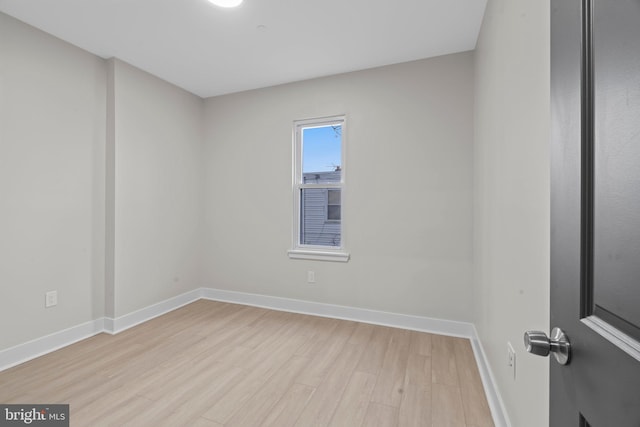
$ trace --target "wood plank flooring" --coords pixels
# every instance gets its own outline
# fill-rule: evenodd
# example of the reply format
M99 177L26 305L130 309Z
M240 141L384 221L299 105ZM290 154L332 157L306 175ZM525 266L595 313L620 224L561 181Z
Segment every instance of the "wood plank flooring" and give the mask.
M377 426L485 427L493 424L469 340L339 320L281 312L232 304L201 300L113 336L101 334L7 370L0 373L0 403L70 403L70 426L194 426L209 427L232 426L340 426L344 427Z

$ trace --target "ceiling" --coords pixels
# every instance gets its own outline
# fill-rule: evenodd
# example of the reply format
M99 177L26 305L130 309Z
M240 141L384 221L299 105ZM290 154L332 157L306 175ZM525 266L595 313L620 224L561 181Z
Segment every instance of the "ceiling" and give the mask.
M237 9L218 8L205 0L0 0L1 11L103 58L116 57L202 97L207 97L408 61L474 49L487 0L247 0Z

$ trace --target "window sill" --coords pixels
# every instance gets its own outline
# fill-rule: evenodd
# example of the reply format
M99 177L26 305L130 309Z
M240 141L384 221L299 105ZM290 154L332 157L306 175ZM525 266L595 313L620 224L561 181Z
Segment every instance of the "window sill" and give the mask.
M350 254L345 252L340 252L322 251L310 250L297 249L293 250L289 250L288 253L289 258L294 259L316 260L321 261L348 262L350 258Z

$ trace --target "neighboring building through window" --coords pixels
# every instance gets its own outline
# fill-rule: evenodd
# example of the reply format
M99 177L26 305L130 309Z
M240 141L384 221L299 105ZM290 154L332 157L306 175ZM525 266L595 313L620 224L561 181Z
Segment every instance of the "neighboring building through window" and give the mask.
M344 142L345 119L343 115L325 118L304 120L294 122L294 187L293 247L289 252L289 257L296 258L347 261L349 256L344 249L343 226L342 216L344 177Z

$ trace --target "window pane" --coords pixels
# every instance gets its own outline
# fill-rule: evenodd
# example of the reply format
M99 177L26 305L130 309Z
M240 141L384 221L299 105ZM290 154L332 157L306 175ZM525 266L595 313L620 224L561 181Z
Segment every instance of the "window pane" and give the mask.
M317 183L340 182L340 175L342 163L342 126L338 125L334 126L312 127L302 129L302 161L303 183Z
M332 189L328 190L328 204L331 205L340 205L341 203L341 190L337 189Z
M339 205L329 205L328 207L327 218L328 220L337 221L341 220L341 206Z
M304 245L330 246L339 247L341 243L341 223L338 221L328 221L328 196L329 192L327 188L308 189L301 189L300 200L301 205L300 208L300 243ZM340 208L339 204L332 207Z
M327 220L337 221L341 220L341 189L327 189L328 194L327 203Z

